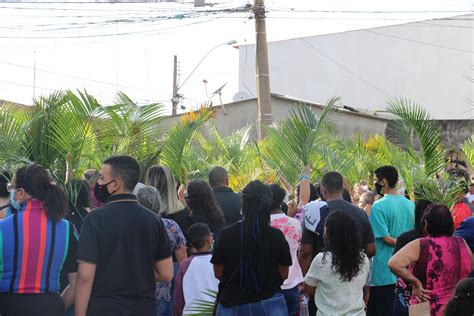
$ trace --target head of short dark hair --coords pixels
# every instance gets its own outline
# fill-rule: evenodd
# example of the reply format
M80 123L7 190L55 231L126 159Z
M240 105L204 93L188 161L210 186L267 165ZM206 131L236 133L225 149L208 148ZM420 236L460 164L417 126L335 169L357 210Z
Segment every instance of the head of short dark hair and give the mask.
M11 174L6 170L4 170L0 172L0 196L1 198L5 198L9 197L9 193L7 189L7 185L8 183L11 179Z
M124 155L119 156L113 156L105 160L103 163L109 165L111 169L112 176L120 179L123 183L126 190L132 192L139 180L140 174L140 167L136 159L132 157Z
M432 203L426 200L420 199L418 200L416 200L415 207L415 229L421 232L422 230L421 224L421 220L428 206L432 204Z
M208 176L209 185L213 188L216 187L226 186L226 182L228 181L228 172L223 168L219 166L216 166L211 169Z
M199 249L203 247L211 234L211 232L207 224L201 223L197 223L190 226L187 232L188 238L188 240L192 247Z
M327 173L322 177L321 184L329 193L342 193L344 189L343 184L343 178L341 174L337 172L333 171Z
M389 187L394 189L398 181L398 176L399 178L398 172L396 168L392 166L383 166L378 168L377 168L374 173L375 175L378 179L380 181L384 179L387 181Z
M451 212L449 210L446 206L438 204L431 204L426 209L421 221L423 226L426 221L426 231L427 235L434 237L451 236L454 231L454 225Z
M82 210L87 207L90 207L90 196L89 185L87 181L83 180L73 179L66 185L66 189L72 194L72 198L69 199L69 205L70 209L74 208L78 210Z
M84 171L83 176L84 180L88 182L86 183L91 183L98 180L99 178L99 174L98 170L94 169L88 169Z
M286 195L286 191L281 187L277 184L272 184L271 183L270 188L272 192L273 200L272 206L272 210L280 210L281 208L281 206L284 200Z

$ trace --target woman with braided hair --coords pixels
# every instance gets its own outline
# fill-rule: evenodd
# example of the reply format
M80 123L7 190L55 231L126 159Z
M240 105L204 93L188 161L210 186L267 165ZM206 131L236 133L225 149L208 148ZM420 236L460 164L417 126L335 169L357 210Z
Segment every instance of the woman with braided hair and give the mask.
M215 245L211 261L214 265L215 276L220 280L216 315L263 315L281 316L289 314L287 308L284 297L280 291L280 287L288 276L288 270L292 263L288 244L282 232L270 226L270 214L272 206L272 193L270 187L257 180L249 183L242 192L242 221L237 222L223 229Z

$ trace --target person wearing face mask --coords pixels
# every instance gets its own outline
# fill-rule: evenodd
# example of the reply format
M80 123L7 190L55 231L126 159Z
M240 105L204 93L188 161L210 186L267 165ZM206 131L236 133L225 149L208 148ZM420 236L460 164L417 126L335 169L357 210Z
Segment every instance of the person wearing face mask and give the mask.
M38 315L39 311L42 315L63 316L66 308L73 304L77 265L76 261L77 233L73 225L64 218L67 212L67 196L61 188L52 184L47 171L39 165L34 164L18 169L8 186L10 194L10 204L18 211L12 215L0 221L0 314L5 316L16 315L28 316ZM61 273L66 274L70 285L64 291L61 296L59 278Z
M4 171L0 172L0 219L1 219L11 214L10 201L10 194L7 189L7 185L9 181L10 176L8 172L4 170Z
M395 296L395 291L396 277L391 272L387 264L393 252L398 237L403 233L410 230L414 227L414 212L415 206L413 202L398 194L396 187L398 179L398 171L392 166L382 166L375 170L374 175L374 184L377 194L382 195L384 197L376 201L371 208L370 221L376 240L376 246L377 252L373 260L373 270L371 274L371 279L369 283L371 287L370 296L368 304L368 315L393 315L393 308Z
M132 192L139 180L140 170L139 164L134 158L127 156L113 156L104 161L100 177L94 189L95 195L98 200L107 204L88 214L83 223L77 252L78 270L75 303L75 316L132 315L156 315L155 281L170 282L173 276L172 262L168 236L161 220L152 212L139 204L136 196Z

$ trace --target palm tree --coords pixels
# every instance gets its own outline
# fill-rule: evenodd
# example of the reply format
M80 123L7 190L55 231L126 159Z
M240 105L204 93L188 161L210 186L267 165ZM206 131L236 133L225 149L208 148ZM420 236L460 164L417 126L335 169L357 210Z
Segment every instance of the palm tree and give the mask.
M309 106L302 104L290 109L290 116L282 122L278 122L272 126L267 128L267 139L260 144L263 159L269 166L287 179L290 184L296 184L301 171L307 164L315 162L317 159L318 147L327 140L328 131L333 125L327 120L330 113L336 110L340 98L331 98L326 104L325 108L318 118Z

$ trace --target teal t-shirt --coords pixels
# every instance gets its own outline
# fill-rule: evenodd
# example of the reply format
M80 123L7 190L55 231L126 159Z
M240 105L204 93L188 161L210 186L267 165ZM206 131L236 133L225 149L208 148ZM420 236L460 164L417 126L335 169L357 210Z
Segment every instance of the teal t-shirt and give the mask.
M381 237L389 236L397 239L401 233L414 229L414 203L402 196L398 195L385 195L383 198L375 202L371 209L371 214L369 219L376 239L376 254L373 259L373 265L370 284L372 286L382 286L396 283L396 276L392 274L388 266L388 262L392 255L394 247L384 242Z

